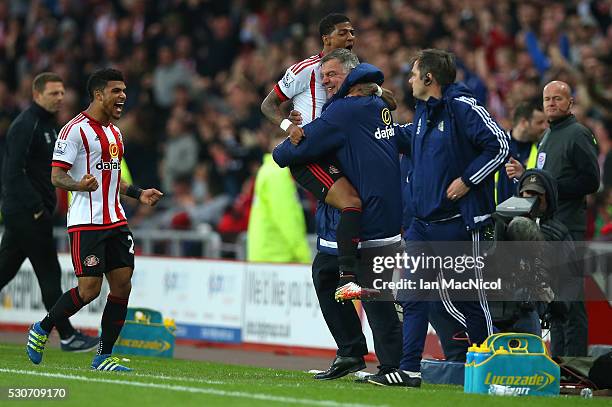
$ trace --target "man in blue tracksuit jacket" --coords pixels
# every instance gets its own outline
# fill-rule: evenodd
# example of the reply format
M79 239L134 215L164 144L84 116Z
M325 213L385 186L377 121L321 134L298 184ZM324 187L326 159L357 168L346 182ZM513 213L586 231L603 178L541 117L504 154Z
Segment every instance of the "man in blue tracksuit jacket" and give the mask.
M461 361L465 362L467 343L465 336L465 326L461 325L457 320L447 313L441 302L433 300L430 304L428 316L430 322L439 338L445 358L450 361ZM402 227L404 240L409 237L409 231L414 217L412 210L412 199L410 179L412 170L411 160L409 150L401 157L400 164L402 187L402 196L403 212ZM411 244L407 239L407 245ZM408 126L412 126L411 122Z
M412 205L412 200L410 179L412 170L411 160L409 152L405 152L400 159L401 183L402 201L403 208L402 209L402 229L403 237L407 236L408 231L412 223L413 218ZM412 123L410 123L407 130L412 131Z
M429 322L433 327L437 334L441 344L445 359L449 361L454 361L465 362L466 352L468 345L467 338L465 332L465 326L461 324L447 312L441 301L431 301L428 316ZM402 227L404 240L409 237L409 231L413 220L411 187L410 180L412 169L410 154L407 150L401 158L400 163L402 186L402 196L403 212ZM407 240L407 246L412 244ZM408 126L412 126L411 122Z
M373 96L361 97L352 95L348 89L356 83L369 82L381 84L384 78L380 70L370 64L359 64L355 56L346 50L338 49L325 56L321 61L325 87L327 73L333 64L339 64L346 78L335 94L327 103L320 118L303 127L305 136L296 147L287 139L273 150L273 158L281 167L310 162L323 155L335 152L344 174L359 193L363 206L363 211L360 248L361 264L360 270L365 270L369 259L374 255L397 253L401 246L400 232L402 215L400 185L399 154L394 135L402 131L394 127L389 109L379 97ZM313 280L324 318L338 346L337 356L330 368L322 377L332 379L364 368L363 355L367 354L366 342L361 329L361 323L352 303L339 303L334 301L334 293L339 280L335 234L339 216L337 210L319 201L317 212L318 253L313 263ZM401 352L401 326L392 301L369 301L363 303L374 337L376 354L380 363L380 374L397 374ZM358 271L358 278L364 277Z
M494 211L494 173L508 158L508 136L490 116L484 107L479 104L465 85L455 83L456 69L453 55L444 51L430 49L419 52L413 65L410 82L417 102L410 150L411 168L409 197L413 219L409 229L405 234L408 255L417 254L426 246L441 256L440 248L433 249L424 242L447 241L472 241L472 253L465 253L474 256L481 255L480 246L481 232L488 229L492 223L491 215ZM402 304L404 315L403 329L404 337L403 353L400 369L411 376L420 371L420 362L427 332L429 304L424 301L404 300ZM480 343L494 331L484 292L478 292L478 301L453 301L447 290L441 290L440 295L444 309L466 328L471 341ZM471 277L482 278L482 269L477 267L471 271Z

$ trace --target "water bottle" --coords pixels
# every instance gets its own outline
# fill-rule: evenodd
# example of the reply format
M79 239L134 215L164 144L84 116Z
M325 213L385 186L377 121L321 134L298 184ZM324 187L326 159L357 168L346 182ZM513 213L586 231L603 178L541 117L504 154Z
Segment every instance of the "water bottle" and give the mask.
M488 389L484 382L486 373L484 368L478 366L492 355L492 350L485 344L483 344L475 350L473 364L472 372L471 391L473 393L487 393Z
M505 348L501 346L494 352L496 355L509 354L511 353L505 349Z
M464 393L471 393L472 391L473 373L474 357L477 347L475 344L468 348L466 355L466 361L464 373Z

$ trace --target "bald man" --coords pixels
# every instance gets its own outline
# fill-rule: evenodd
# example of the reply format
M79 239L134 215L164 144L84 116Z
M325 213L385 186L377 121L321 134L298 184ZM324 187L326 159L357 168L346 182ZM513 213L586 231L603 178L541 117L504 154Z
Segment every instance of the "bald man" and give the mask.
M575 241L583 241L586 227L586 196L597 191L600 183L600 176L597 158L597 148L595 138L590 130L578 122L571 111L574 101L571 95L571 88L566 82L552 81L545 86L543 92L543 102L544 112L551 128L545 132L538 151L536 168L546 170L556 179L558 186L558 208L555 218L566 226ZM570 356L586 356L588 328L587 318L583 302L571 302L566 321L554 320L551 325L551 353L555 356L565 355ZM524 171L520 163L512 158L506 167L509 178L520 177ZM583 287L574 287L580 293Z

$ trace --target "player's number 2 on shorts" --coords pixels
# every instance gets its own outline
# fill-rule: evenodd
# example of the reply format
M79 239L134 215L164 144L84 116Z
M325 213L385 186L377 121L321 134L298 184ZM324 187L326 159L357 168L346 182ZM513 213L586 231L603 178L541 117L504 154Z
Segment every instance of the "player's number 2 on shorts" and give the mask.
M133 237L130 235L127 236L127 237L130 242L130 246L129 253L134 254L135 254L134 249L134 244Z

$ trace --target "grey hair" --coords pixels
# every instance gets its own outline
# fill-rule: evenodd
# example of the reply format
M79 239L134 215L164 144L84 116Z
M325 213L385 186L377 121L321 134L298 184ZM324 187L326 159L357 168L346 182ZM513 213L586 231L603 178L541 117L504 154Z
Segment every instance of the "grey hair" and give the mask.
M345 73L348 73L360 63L356 55L349 50L344 48L338 48L325 55L321 60L321 65L333 59L337 59L342 65Z

